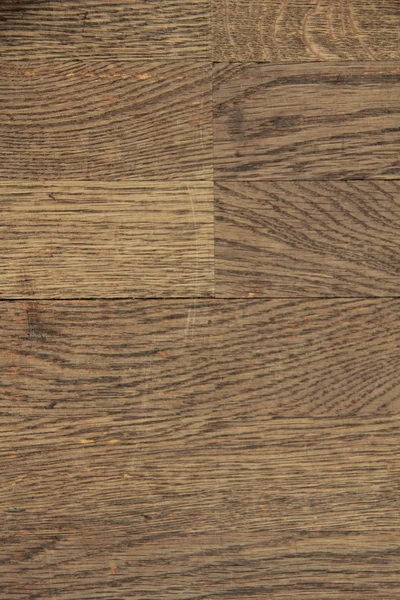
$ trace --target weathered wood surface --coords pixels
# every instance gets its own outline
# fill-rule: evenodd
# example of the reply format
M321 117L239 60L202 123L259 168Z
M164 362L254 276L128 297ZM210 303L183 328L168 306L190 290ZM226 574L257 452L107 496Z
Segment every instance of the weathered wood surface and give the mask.
M236 61L302 62L309 61L354 60L379 60L400 58L400 13L398 0L301 0L213 0L213 48L215 60Z
M216 292L219 297L358 296L398 296L400 292L400 182L393 181L313 182L228 182L216 182L215 190L216 208Z
M113 181L130 180L176 180L211 179L212 173L211 73L209 65L197 62L164 62L116 60L108 61L64 60L1 61L0 80L0 99L2 110L0 114L0 179Z
M400 600L399 474L400 330L398 203L400 107L399 10L395 0L212 0L108 0L73 2L69 0L4 0L0 2L0 510L0 600ZM212 178L216 180L215 234L213 228Z
M209 301L0 303L2 352L0 446L2 531L0 549L0 594L5 598L78 600L135 598L148 599L250 598L281 600L289 598L352 600L396 600L400 592L398 559L400 538L398 529L399 413L388 415L399 395L399 302L387 300L232 302Z
M212 185L206 182L168 183L122 183L48 182L40 184L21 182L0 182L0 191L2 268L0 274L0 298L163 297L195 297L212 295L214 290L213 209Z
M216 64L214 72L214 161L216 179L294 179L392 179L400 177L400 62L333 64L273 65L251 63L240 65Z
M55 401L60 407L71 403L83 414L91 402L111 402L115 414L141 402L168 410L169 414L184 419L186 410L202 422L204 403L213 402L215 418L229 415L241 422L256 414L263 418L278 416L329 416L398 414L399 408L400 371L399 366L400 301L396 299L332 299L246 300L195 300L43 302L1 302L2 401L10 416L19 408L23 421L32 410L34 415Z
M16 58L47 57L82 58L107 57L177 59L206 59L211 57L210 30L210 10L208 0L117 0L79 0L1 0L0 5L0 46L2 56Z

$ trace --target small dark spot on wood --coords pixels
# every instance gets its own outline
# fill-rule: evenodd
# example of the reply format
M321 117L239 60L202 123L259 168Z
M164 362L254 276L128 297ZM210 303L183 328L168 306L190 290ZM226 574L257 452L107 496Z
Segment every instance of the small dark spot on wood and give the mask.
M50 199L53 199L51 200L56 201L56 197L55 197L54 193L49 193L48 195Z
M30 302L26 309L27 320L28 332L28 337L36 339L44 339L45 335L42 327L39 306L37 302Z
M20 513L25 512L25 509L12 507L4 510L6 511L4 512L9 513Z
M230 134L234 136L239 135L242 133L244 121L244 116L241 108L240 107L234 108L230 114L229 119L229 130Z
M34 301L29 301L26 308L27 328L27 336L32 339L45 340L48 336L56 334L48 325L44 323L39 303Z
M49 409L53 409L57 404L57 402L55 401L53 401L47 405L46 408Z

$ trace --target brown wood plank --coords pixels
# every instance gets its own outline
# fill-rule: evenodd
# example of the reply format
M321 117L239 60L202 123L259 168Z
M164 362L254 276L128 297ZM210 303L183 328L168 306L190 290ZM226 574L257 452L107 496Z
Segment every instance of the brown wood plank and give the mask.
M390 181L362 182L271 182L217 182L215 187L216 209L216 294L221 297L353 296L395 296L400 294L400 182Z
M379 60L400 58L400 46L399 41L400 19L398 0L312 0L213 0L213 47L215 60L232 61L251 61L292 62L341 60Z
M171 183L68 183L58 182L34 183L0 182L0 191L2 267L0 274L0 298L33 298L128 297L195 297L213 294L213 198L212 185L205 182Z
M398 62L370 63L353 64L320 63L297 65L275 66L259 64L230 65L217 63L214 74L214 145L216 178L249 180L262 179L391 179L400 177L400 70Z
M240 427L227 425L201 436L187 426L187 438L179 440L161 435L154 424L134 424L128 416L113 421L97 415L93 405L92 415L80 420L71 409L48 420L37 418L36 425L41 433L19 431L15 437L3 430L2 445L15 447L16 459L4 458L2 493L3 516L0 590L5 598L55 598L77 600L84 598L186 600L202 598L310 599L329 600L396 600L399 593L399 533L398 528L399 420L272 420Z
M0 177L6 179L87 180L91 181L211 179L212 171L211 158L211 86L210 67L201 63L181 62L94 61L33 60L29 61L0 61L0 101L2 105L0 120Z
M221 409L242 423L252 417L281 416L293 417L398 414L400 409L400 300L321 299L309 300L294 298L285 300L221 301L219 308L222 319L214 326L216 343L214 373Z
M30 58L34 56L41 57L117 57L174 59L172 58L194 59L207 58L211 56L210 39L210 8L207 0L130 0L82 0L78 2L71 0L2 0L0 4L0 44L2 57Z
M187 413L201 420L211 393L215 394L213 417L217 419L231 414L232 418L244 421L254 414L264 418L275 416L314 416L383 415L398 414L400 407L400 356L399 351L400 299L297 299L228 301L215 300L95 302L83 301L77 303L28 301L1 304L1 348L4 367L1 375L3 407L11 416L19 406L21 419L55 402L61 407L71 402L82 415L89 400L112 401L116 415L127 410L131 402L154 402L171 410L178 410L183 421ZM192 387L191 401L182 401Z
M364 404L376 409L398 379L399 300L310 301L274 302L167 301L147 302L1 302L0 340L3 363L1 374L0 465L1 475L0 502L3 523L0 547L0 593L1 597L74 600L136 598L147 599L250 598L280 600L290 598L352 600L396 600L400 590L399 565L400 537L398 528L399 416L383 414L324 418L270 418L268 394L278 395L279 380L290 405L304 393L303 412L312 412L308 400L322 399L328 409L335 390L337 401L355 414ZM231 390L220 384L230 380Z

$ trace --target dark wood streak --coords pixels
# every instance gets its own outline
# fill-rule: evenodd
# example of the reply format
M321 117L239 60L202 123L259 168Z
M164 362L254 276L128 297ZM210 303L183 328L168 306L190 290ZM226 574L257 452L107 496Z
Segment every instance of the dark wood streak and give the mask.
M258 180L263 179L395 179L399 177L400 122L400 71L398 62L388 62L376 64L372 63L340 64L321 64L274 66L252 63L241 65L217 64L214 71L214 163L216 179Z
M212 171L211 77L210 66L195 62L113 61L61 60L0 61L0 100L2 107L0 118L0 177L5 179L102 181L143 180L151 181L211 179Z
M395 181L355 182L217 182L215 187L216 207L216 266L217 296L223 297L352 296L398 296L400 292L400 183Z
M85 57L124 58L196 59L207 59L211 56L209 5L208 0L134 0L99 0L95 2L84 0L2 0L0 4L0 43L2 56L7 58L58 57L68 58L75 57L81 59Z
M313 61L352 60L379 60L400 58L400 49L398 33L400 29L400 13L397 0L312 0L213 0L213 51L215 60L238 61L298 62Z

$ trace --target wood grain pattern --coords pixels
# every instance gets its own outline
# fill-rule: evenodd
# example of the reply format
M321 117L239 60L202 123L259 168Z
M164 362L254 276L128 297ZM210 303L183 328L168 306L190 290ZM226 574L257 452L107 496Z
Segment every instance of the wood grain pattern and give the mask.
M1 302L1 348L4 367L1 375L3 408L11 426L13 413L20 407L19 415L22 420L55 402L60 408L72 404L82 416L90 402L111 402L116 416L129 408L132 402L138 411L140 403L167 411L185 421L187 412L201 424L212 392L215 420L229 417L243 423L251 416L263 418L278 416L367 416L399 414L400 382L400 300L382 299L355 300L323 299L295 299L282 300L195 300L43 302Z
M290 402L302 386L306 396L328 403L336 386L337 401L348 407L354 399L376 408L398 376L399 300L285 302L158 301L154 302L1 302L0 342L4 365L1 374L0 466L1 476L0 500L3 520L0 548L0 595L5 598L78 600L135 598L193 600L215 598L354 600L396 600L399 594L399 415L315 419L311 418L270 418L266 385L276 386L284 368L289 378L281 383ZM220 386L221 378L232 383L231 391ZM261 392L260 377L264 377L265 391Z
M398 0L307 0L299 2L298 0L213 0L213 43L215 60L232 61L252 61L291 62L345 60L379 60L400 58L399 32L400 28L400 13Z
M107 183L84 183L50 182L39 184L0 182L0 208L2 216L0 234L3 259L0 277L0 298L40 298L188 296L193 297L213 294L213 200L212 185L205 182L182 183Z
M211 153L211 84L210 67L200 63L182 62L164 63L128 61L68 61L56 60L2 61L0 73L0 100L2 107L0 118L0 177L5 179L115 181L127 180L212 179Z
M303 417L390 414L400 414L400 300L321 299L309 300L294 298L285 300L255 301L221 301L217 309L221 311L220 322L214 325L216 340L216 362L214 373L221 409L241 424L251 418L272 416Z
M0 44L3 56L16 58L49 57L90 57L160 58L165 59L178 58L191 59L209 58L211 54L209 1L205 0L188 0L184 2L176 0L99 0L95 2L88 0L45 0L1 0L0 5Z
M394 179L400 176L399 152L400 148L400 70L398 61L375 64L371 62L351 65L333 63L277 66L258 64L233 65L219 64L214 67L214 146L216 178L252 180L258 179Z
M216 207L216 297L231 297L264 296L272 297L303 296L395 296L400 294L400 182L392 181L361 182L233 182L217 183L215 187Z

